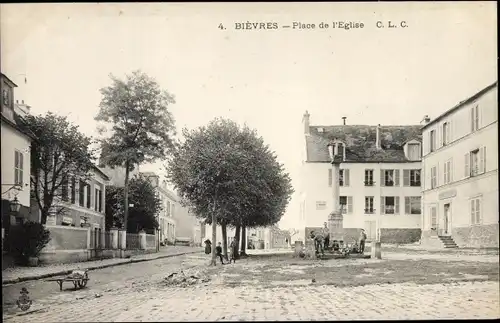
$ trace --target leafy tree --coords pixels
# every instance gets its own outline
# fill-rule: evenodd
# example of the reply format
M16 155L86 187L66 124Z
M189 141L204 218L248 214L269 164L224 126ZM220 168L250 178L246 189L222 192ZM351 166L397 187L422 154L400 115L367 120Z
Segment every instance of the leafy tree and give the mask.
M166 166L169 180L175 186L183 204L199 217L204 218L207 224L222 224L224 234L226 225L236 226L236 235L239 235L240 228L246 226L250 227L277 223L284 212L293 191L288 174L284 173L282 165L276 161L276 157L264 143L262 138L246 126L241 128L231 120L215 119L207 125L191 131L183 130L185 141L174 154L171 162ZM212 241L216 241L216 226L212 225ZM212 264L215 264L215 251L212 251ZM226 242L228 237L223 237Z
M41 223L29 221L12 227L7 238L10 252L14 255L15 259L25 265L30 257L38 257L41 251L51 240L50 233Z
M91 148L92 139L81 133L78 126L68 121L67 117L61 116L49 112L45 115L33 116L29 115L25 118L26 126L39 140L31 144L31 181L32 195L36 200L41 212L41 223L45 224L49 211L53 210L57 213L62 213L65 209L63 205L57 202L68 200L68 182L73 178L87 180L93 168L94 152Z
M157 215L162 209L162 204L160 199L157 195L153 186L144 176L138 175L130 180L129 198L129 202L135 206L130 209L127 226L131 232L137 233L142 229L157 229L159 226L157 219ZM113 227L123 226L124 220L123 204L124 188L120 187L108 186L106 190L106 223L107 229Z
M168 155L169 151L175 147L173 137L175 133L174 119L168 108L169 104L175 103L174 97L166 91L161 89L158 83L147 75L139 71L135 71L126 76L125 80L121 80L111 75L112 84L101 89L102 99L100 105L100 111L94 120L103 122L106 126L99 127L99 131L103 135L108 132L108 136L101 139L102 163L113 168L122 166L125 170L125 182L123 198L124 228L127 229L129 213L129 173L138 165L144 162L153 162L159 159L165 159Z

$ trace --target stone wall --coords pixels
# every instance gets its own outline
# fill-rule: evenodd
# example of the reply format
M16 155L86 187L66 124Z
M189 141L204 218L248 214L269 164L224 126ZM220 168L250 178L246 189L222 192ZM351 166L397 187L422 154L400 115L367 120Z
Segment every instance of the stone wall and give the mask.
M499 248L499 225L497 222L496 224L486 225L481 225L458 228L452 228L452 237L457 245L460 247L481 248Z
M414 243L420 241L421 237L421 229L413 229L407 228L403 229L403 228L399 229L381 228L381 236L380 238L382 243L386 243L407 244Z
M79 228L68 226L54 226L46 225L46 229L50 230L50 235L51 239L47 245L42 251L39 256L40 261L43 263L69 263L90 260L91 255L87 247L88 233L88 229L84 228Z

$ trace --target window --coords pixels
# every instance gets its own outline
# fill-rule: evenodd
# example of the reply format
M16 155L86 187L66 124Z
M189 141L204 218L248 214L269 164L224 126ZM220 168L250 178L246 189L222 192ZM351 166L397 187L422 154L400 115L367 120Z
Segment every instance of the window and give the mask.
M478 104L471 109L471 132L477 131L479 128L479 109Z
M471 225L480 224L481 222L481 199L479 198L474 198L470 200L470 211L471 221Z
M349 186L349 170L347 169L340 169L339 172L339 185L342 186Z
M387 170L381 169L381 185L384 186L399 186L399 170Z
M71 188L70 187L71 193L71 203L73 203L74 205L76 198L76 181L75 177L72 177L71 180L70 184Z
M431 222L431 230L436 230L437 228L437 208L435 207L431 207L430 209L431 219L430 224Z
M396 197L392 196L384 196L386 197L381 197L381 213L384 214L399 214L399 198L397 195Z
M365 198L365 214L373 214L375 211L373 207L374 207L374 197L372 196L368 196L366 197Z
M465 177L474 176L481 174L486 172L486 147L482 147L469 153L465 154Z
M372 169L365 169L365 180L364 182L365 186L373 186L374 182L373 181L373 176L374 170Z
M448 184L452 182L452 161L451 159L447 161L444 164L443 172L444 184Z
M81 180L79 182L79 206L84 206L85 190L85 188L86 184Z
M102 210L102 205L101 207L102 199L102 194L101 187L97 187L95 188L94 203L94 210L98 212L101 212Z
M68 201L69 200L68 185L68 180L66 176L65 179L62 180L61 187L62 200L64 201Z
M102 198L103 194L102 190L99 190L98 203L99 203L98 212L102 212L103 208L102 210Z
M417 196L413 197L405 197L405 214L421 214L421 198L420 196Z
M444 122L442 126L442 145L445 146L450 143L450 126L449 122Z
M332 168L328 169L328 186L331 187L332 187L333 177L332 169L330 169Z
M408 159L411 160L420 160L421 158L421 153L420 144L416 143L412 143L414 144L408 144Z
M23 155L24 154L19 151L15 150L15 160L14 179L14 184L18 185L23 186Z
M413 169L415 170L403 170L403 186L406 186L417 187L421 186L421 170L417 169Z
M86 202L86 207L90 209L91 207L91 186L92 185L88 184L86 186L86 193L87 197Z
M353 212L353 200L352 196L341 196L340 195L339 200L340 207L342 214L352 214Z
M167 215L169 218L170 214L170 203L171 202L167 201Z
M436 147L436 134L435 130L431 130L430 133L430 152L431 152L435 151Z
M437 167L435 166L431 168L431 189L436 188L437 186Z

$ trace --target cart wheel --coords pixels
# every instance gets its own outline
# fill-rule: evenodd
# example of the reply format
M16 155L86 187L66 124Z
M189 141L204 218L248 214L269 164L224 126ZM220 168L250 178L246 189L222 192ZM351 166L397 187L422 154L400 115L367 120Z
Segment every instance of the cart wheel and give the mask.
M78 287L81 288L85 287L87 283L87 280L83 279L82 279L78 281Z

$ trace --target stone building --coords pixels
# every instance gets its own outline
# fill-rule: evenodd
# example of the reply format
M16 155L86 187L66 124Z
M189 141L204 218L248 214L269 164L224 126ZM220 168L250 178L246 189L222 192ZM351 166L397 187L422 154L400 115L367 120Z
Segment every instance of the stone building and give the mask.
M423 157L422 166L424 174L423 181L423 203L422 244L432 246L439 246L443 244L450 246L457 245L461 247L499 247L498 170L498 86L495 82L435 118L423 126Z

